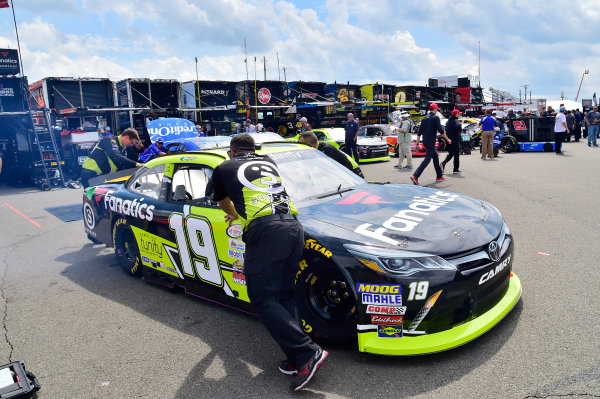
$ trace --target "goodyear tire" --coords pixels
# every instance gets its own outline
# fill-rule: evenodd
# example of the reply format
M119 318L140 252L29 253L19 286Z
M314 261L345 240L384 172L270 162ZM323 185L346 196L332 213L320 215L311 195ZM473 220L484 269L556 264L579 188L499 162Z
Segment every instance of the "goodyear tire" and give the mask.
M297 275L295 294L299 315L304 331L317 340L333 343L348 343L356 340L356 303L352 288L340 271L333 265L314 257L303 257Z
M132 230L124 218L118 218L114 224L112 233L113 239L113 244L119 263L126 273L132 276L142 276L142 268L138 245Z
M511 136L505 136L501 139L499 148L501 152L507 153L514 152L518 150L518 143L515 137Z

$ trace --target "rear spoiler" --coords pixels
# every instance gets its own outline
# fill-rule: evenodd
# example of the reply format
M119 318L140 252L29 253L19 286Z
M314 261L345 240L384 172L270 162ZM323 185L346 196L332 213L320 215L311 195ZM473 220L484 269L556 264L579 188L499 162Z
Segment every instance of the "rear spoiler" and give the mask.
M89 179L89 186L95 186L107 183L123 183L128 180L130 176L134 174L139 168L130 168L132 169L127 169L99 176Z

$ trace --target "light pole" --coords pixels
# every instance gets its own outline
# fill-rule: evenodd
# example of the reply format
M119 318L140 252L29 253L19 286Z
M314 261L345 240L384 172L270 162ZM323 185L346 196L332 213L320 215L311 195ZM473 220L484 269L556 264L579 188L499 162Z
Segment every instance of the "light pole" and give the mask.
M589 74L589 70L587 68L582 75L581 81L580 84L577 95L576 96L575 102L576 101L577 101L580 91L584 77L587 74Z

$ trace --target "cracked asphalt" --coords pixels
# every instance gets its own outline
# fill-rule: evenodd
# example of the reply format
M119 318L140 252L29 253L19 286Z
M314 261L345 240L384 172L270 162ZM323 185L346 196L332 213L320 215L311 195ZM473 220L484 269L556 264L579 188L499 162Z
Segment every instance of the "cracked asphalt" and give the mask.
M498 326L482 337L458 349L435 355L409 358L383 357L360 353L351 347L327 347L332 354L306 390L293 396L287 392L288 378L276 371L281 354L256 318L131 278L121 272L112 250L90 243L84 235L82 221L64 223L43 209L47 207L81 202L81 190L64 189L44 192L0 186L0 308L3 330L0 334L0 364L20 359L38 377L42 386L37 398L254 398L295 396L305 398L589 398L600 397L600 358L599 305L600 213L596 203L600 197L598 173L600 150L581 143L565 143L565 157L549 153L525 153L503 154L495 161L481 161L478 153L461 157L462 175L447 175L447 181L435 184L432 164L421 177L421 183L488 200L501 210L516 240L513 269L520 277L524 288L521 302ZM368 180L410 183L410 173L392 168L397 159L387 162L361 166ZM41 226L36 226L5 204L10 205Z

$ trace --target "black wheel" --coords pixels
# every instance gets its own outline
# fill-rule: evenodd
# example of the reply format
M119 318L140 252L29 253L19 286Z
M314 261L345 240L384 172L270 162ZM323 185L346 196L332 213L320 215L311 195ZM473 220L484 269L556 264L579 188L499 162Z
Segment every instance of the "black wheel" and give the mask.
M125 218L119 218L113 226L113 244L119 263L124 270L128 274L132 276L142 276L142 269L139 251L136 239Z
M351 286L337 267L316 257L307 257L301 261L296 283L295 292L299 314L304 331L316 339L333 343L347 343L356 339L356 301Z
M501 139L499 148L501 152L508 153L518 151L519 147L518 143L515 137L511 136L505 136Z
M499 149L498 148L494 148L493 151L494 157L497 157L499 153Z
M397 144L395 144L394 149L395 147L395 152L394 156L397 157L399 157L399 145Z
M554 148L552 143L545 143L543 146L543 151L545 152L549 152L554 151Z

